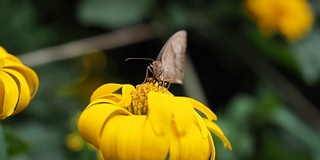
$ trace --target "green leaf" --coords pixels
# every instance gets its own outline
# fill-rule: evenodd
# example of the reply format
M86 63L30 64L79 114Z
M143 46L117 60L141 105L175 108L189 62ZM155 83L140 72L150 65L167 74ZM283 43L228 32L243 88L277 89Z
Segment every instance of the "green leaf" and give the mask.
M105 27L109 28L116 28L130 25L136 23L141 22L144 17L148 12L154 1L146 0L83 0L80 4L78 8L78 17L81 22L87 25L93 25Z
M300 71L305 82L311 85L315 83L319 80L320 76L320 52L319 54L320 48L320 44L319 46L320 38L320 32L317 30L310 34L305 40L298 43L294 46L296 57L297 55L297 60L300 66L299 66Z
M311 128L297 117L286 107L279 107L274 110L273 118L271 120L272 122L282 128L282 129L290 134L301 142L306 145L306 146L310 152L314 157L320 157L319 148L320 144L320 140L319 133Z
M265 160L266 159L284 159L297 160L301 160L312 159L310 154L306 153L307 148L301 147L303 144L298 142L300 141L285 132L279 132L279 130L275 130L269 129L267 130L266 130L262 133L261 148L258 152L257 155L264 155ZM298 146L300 147L295 147Z
M0 3L0 15L6 15L4 16L0 16L0 21L2 25L0 25L0 45L5 47L7 51L15 54L36 49L40 47L46 46L50 43L55 41L59 35L57 30L54 30L50 25L44 25L39 23L39 18L41 14L37 12L37 7L33 2L25 0L19 1L14 2L10 0L2 0Z
M229 116L228 118L232 119L238 123L239 124L244 125L248 125L250 122L250 118L252 115L254 111L255 107L255 100L252 96L244 94L238 94L233 98L228 106L228 109L226 115Z
M179 3L173 2L171 3L169 3L168 10L168 19L170 19L170 24L176 28L185 28L187 26L190 15L188 8Z
M240 93L233 97L231 101L227 106L226 112L222 115L218 113L218 120L214 123L217 123L221 128L230 141L234 150L230 151L224 148L220 144L216 144L217 159L239 159L239 157L245 159L249 159L254 153L254 145L255 141L254 136L252 132L250 132L251 122L252 124L252 118L254 111L257 107L255 105L255 97L245 94ZM214 139L217 139L214 135Z
M11 128L6 128L5 135L6 140L8 144L7 147L8 153L10 157L14 155L16 155L22 153L27 153L25 152L29 151L30 147L29 143L28 143L24 140L19 137L12 132L13 131L9 129Z
M267 38L261 35L261 33L251 28L247 30L248 36L251 40L258 51L267 58L273 62L281 66L294 73L298 73L298 65L296 57L293 52L293 49L287 43L280 41L278 41L272 38Z
M7 144L5 139L3 126L1 122L0 125L0 159L7 159Z

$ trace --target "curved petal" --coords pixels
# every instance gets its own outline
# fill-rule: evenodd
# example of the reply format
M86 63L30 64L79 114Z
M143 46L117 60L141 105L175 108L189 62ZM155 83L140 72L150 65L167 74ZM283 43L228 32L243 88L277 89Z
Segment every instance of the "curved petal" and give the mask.
M28 67L21 64L16 63L13 65L11 65L4 67L10 69L15 70L23 75L27 82L30 90L30 93L31 99L34 97L38 89L39 85L39 80L37 75L33 70Z
M0 67L1 69L5 64L5 60L3 60L7 57L6 56L3 52L2 54L3 51L1 49L3 49L0 45Z
M189 100L183 97L175 97L169 96L167 97L172 99L170 106L169 106L173 113L173 120L177 128L179 134L182 135L187 134L185 133L189 130L190 124L193 124L194 120L194 110L192 105Z
M141 143L144 138L143 135L143 129L145 124L146 116L137 116L133 115L131 116L116 116L110 119L106 124L102 133L101 139L100 148L105 159L126 159L141 160L141 153L146 151L142 147Z
M121 89L116 87L118 87L118 85L109 85L111 86L104 85L104 87L101 87L96 90L98 90L97 92L95 91L93 96L91 97L96 96L92 99L95 99L95 97L99 97L96 99L107 99L114 102L111 103L119 106L123 108L129 106L131 103L132 99L131 94L135 89L132 85L122 85L122 95L114 93L106 93L102 94L103 90L108 90L110 91L116 89L116 88L118 89L116 90ZM110 87L112 88L109 88Z
M192 159L207 160L209 157L212 151L209 144L208 137L204 138L202 138L201 134L202 134L196 125L190 123L190 127L188 131L185 135L181 136L176 136L179 135L173 132L172 135L172 142L169 149L174 148L172 149L176 148L175 150L170 150L170 155L170 159ZM172 145L179 145L179 147L175 146ZM176 149L179 149L178 152ZM171 130L174 131L176 130Z
M9 74L12 78L13 77L16 82L17 85L19 90L19 98L18 103L15 110L13 114L19 113L21 111L26 108L30 101L30 94L29 87L23 75L18 72L14 70L3 68L2 70Z
M98 148L99 146L100 140L100 136L106 122L109 118L118 114L128 115L132 114L126 110L110 104L98 104L88 108L81 113L78 123L78 126L79 132L84 139L93 145Z
M170 135L169 133L162 135L155 133L151 122L148 118L146 121L146 122L142 135L143 135L142 144L142 148L149 149L148 151L142 151L141 155L141 159L153 159L156 157L157 159L164 160L168 154L170 149Z
M188 98L186 97L192 104L194 108L203 113L204 115L205 113L206 118L211 121L213 120L217 120L217 117L208 107L201 103L191 98Z
M173 111L169 108L172 107L172 101L174 101L173 96L159 93L155 92L149 92L148 95L148 107L149 111L148 115L148 119L150 119L151 126L153 126L154 132L159 135L165 135L168 131L170 128L172 117L173 116L172 112Z
M121 88L122 86L121 84L111 83L107 83L109 84L105 84L101 86L97 89L94 92L91 97L90 101L93 101L100 98L101 97L107 94L109 94L113 93Z
M208 130L206 125L203 121L203 118L195 111L194 110L195 121L195 125L197 125L200 130L202 134L202 137L205 138L208 136Z
M119 104L111 100L107 99L98 99L96 100L95 100L89 104L86 108L86 109L98 104L109 104L119 107L117 104Z
M222 141L224 145L224 147L226 147L231 150L232 150L232 147L229 141L226 137L223 132L218 125L217 125L213 122L206 119L203 119L206 124L208 129L220 138L221 142Z
M26 74L22 73L23 74L25 75L25 78L28 84L30 91L31 99L33 99L37 92L39 87L39 80L38 76L35 71L34 71L30 68L29 67L25 67L24 70Z
M181 159L180 156L181 146L179 141L180 137L178 135L180 134L178 134L176 129L173 125L172 128L170 131L170 148L169 148L170 150L168 154L169 156L170 157L166 159L173 159L173 160L177 159Z
M22 64L22 63L19 58L15 56L10 54L1 46L0 47L0 54L4 55L6 58L6 60L8 60L15 63L19 63ZM0 57L1 59L1 55Z
M0 119L3 119L11 115L13 112L15 108L18 101L19 93L17 85L14 79L11 77L6 73L0 70L0 85L3 90L1 91L3 95L3 97L1 97L2 101L0 101L1 104L1 108Z
M92 101L103 100L103 99L106 100L112 101L112 104L117 104L121 101L122 97L122 95L113 93L109 94L107 94L103 95L97 99L96 99Z
M122 98L120 102L119 103L120 106L126 107L130 105L132 100L132 98L131 93L135 90L134 86L125 84L124 86L123 84L122 93Z
M210 136L208 136L208 141L210 146L211 152L210 160L215 160L216 155L215 148L215 147L212 136L210 134L209 130L207 131Z

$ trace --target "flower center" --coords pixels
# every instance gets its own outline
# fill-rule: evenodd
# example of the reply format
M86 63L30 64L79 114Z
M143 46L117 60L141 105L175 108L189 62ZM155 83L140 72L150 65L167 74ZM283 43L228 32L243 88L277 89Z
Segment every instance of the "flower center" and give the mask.
M154 78L150 78L144 83L136 86L136 90L131 93L132 99L131 105L129 106L128 107L128 111L136 115L146 115L148 112L148 98L147 96L150 91L152 91L160 93L172 95L163 84L162 82L159 82L153 79Z

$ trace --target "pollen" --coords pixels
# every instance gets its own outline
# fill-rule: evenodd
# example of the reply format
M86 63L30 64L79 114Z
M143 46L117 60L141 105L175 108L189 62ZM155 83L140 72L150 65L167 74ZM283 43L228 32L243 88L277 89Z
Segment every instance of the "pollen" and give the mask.
M128 106L127 110L136 115L146 115L148 112L148 98L147 96L150 91L166 94L172 95L167 89L165 83L156 81L154 78L149 78L146 82L136 86L136 90L135 91L131 93L132 98L132 102L130 106Z

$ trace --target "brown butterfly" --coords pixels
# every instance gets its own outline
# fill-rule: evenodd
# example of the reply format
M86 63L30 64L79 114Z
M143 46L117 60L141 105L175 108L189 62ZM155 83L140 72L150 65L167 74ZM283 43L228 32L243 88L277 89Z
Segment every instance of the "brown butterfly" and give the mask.
M163 82L182 84L182 80L184 75L185 65L185 57L187 38L187 32L183 30L181 30L177 32L172 36L170 38L165 44L161 50L156 60L152 62L152 64L147 69L151 70L156 79Z

